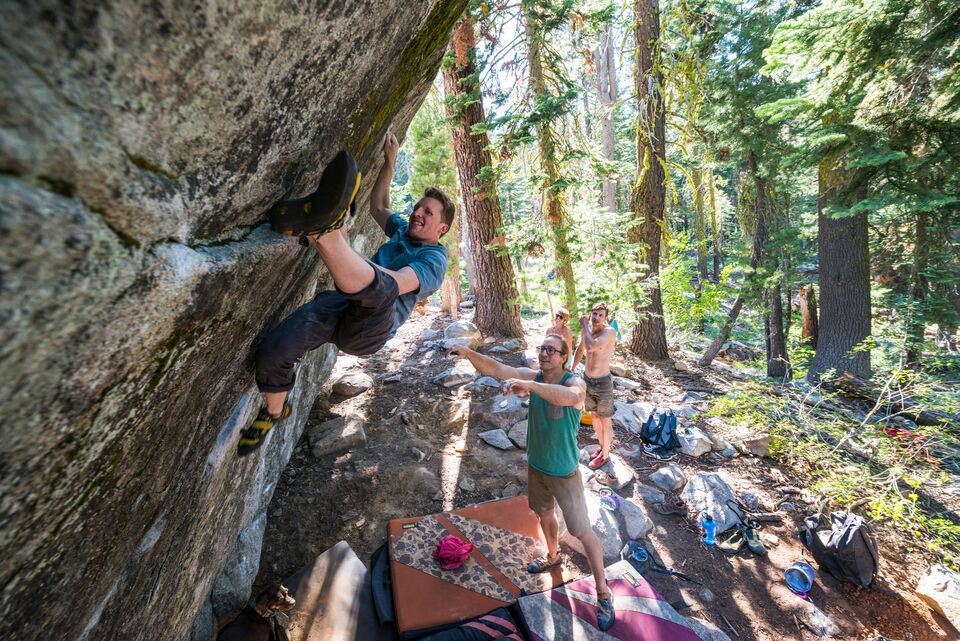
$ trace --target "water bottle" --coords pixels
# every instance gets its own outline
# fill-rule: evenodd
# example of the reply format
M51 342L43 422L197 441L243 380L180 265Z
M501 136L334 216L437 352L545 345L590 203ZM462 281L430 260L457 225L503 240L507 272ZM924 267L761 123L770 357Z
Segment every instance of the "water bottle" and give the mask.
M704 513L701 517L700 524L703 533L702 536L702 541L707 545L712 546L716 544L716 533L717 525L715 521L711 518L709 514Z

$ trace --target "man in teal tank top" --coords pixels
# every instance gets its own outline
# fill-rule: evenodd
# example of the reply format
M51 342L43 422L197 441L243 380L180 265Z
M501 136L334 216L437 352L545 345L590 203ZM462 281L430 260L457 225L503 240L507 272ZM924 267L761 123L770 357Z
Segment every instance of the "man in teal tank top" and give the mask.
M480 374L498 378L504 381L504 394L530 395L527 441L528 475L528 504L537 515L548 547L547 555L531 561L528 566L529 572L543 572L560 565L562 561L559 549L559 525L555 511L556 505L560 505L568 531L582 543L598 591L597 610L598 628L608 630L615 621L613 597L605 578L601 545L590 524L579 467L579 453L577 435L585 394L585 382L564 369L570 348L561 337L548 334L539 350L539 370L511 367L464 347L455 347L447 354L458 359L467 358Z

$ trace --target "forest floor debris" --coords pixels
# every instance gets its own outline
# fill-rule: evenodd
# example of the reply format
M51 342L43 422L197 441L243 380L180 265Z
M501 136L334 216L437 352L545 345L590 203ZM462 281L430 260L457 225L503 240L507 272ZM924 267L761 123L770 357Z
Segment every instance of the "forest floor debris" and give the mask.
M432 343L452 321L433 311L424 317L414 316L400 330L392 346L364 359L340 358L331 379L359 370L374 378L373 388L348 398L331 392L332 381L322 392L314 408L310 426L351 414L364 418L366 439L349 451L314 457L307 437L298 445L277 487L269 513L256 589L291 573L343 538L366 560L385 540L387 519L432 513L526 492L526 465L522 446L501 450L483 443L477 435L496 427L514 432L521 408L490 406L499 389L479 383L446 387L430 382L452 365ZM791 592L783 581L783 570L799 559L814 563L797 538L798 523L828 497L816 489L816 448L788 449L784 439L799 426L770 431L770 458L759 456L762 448L744 448L744 453L725 458L716 451L673 461L687 479L721 470L737 494L755 497L758 509L779 517L763 523L761 535L769 553L760 558L745 550L731 557L701 543L695 515L663 514L651 509L653 502L675 505L679 495L651 487L649 477L665 464L639 455L639 438L621 424L615 428L615 446L637 478L618 493L645 508L652 525L644 544L660 563L704 583L703 589L669 575L650 573L645 577L670 601L685 600L691 607L683 613L708 620L744 641L775 641L818 638L812 629L827 630L826 620L837 626L836 638L863 640L878 636L915 641L946 641L958 634L947 621L929 609L913 590L937 556L923 544L929 540L893 527L875 526L882 575L891 594L859 589L818 572L810 600L823 616L811 621L811 606ZM772 410L769 390L732 365L703 370L688 359L686 369L646 364L620 349L619 354L632 375L615 391L618 402L666 407L694 406L702 412L680 421L726 443L744 442L746 415L753 410L742 401L752 397L775 419L799 405L812 412L827 412L821 405L804 405L811 391L787 386ZM524 321L528 345L537 345L546 330L545 320ZM936 499L956 510L958 499L943 482ZM588 575L587 561L573 554L568 561L573 573ZM522 354L506 350L494 355L513 365L521 365ZM841 400L820 399L855 418L860 415ZM595 444L592 428L584 427L579 435L581 446ZM479 346L483 353L502 344L501 340ZM843 449L842 436L832 436L834 450ZM864 447L860 439L847 439L852 448Z

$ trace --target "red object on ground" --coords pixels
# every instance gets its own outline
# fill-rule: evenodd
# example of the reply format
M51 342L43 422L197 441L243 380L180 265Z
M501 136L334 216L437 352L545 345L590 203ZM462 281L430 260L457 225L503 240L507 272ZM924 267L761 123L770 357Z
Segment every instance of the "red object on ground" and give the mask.
M439 541L434 551L433 556L434 560L438 561L443 570L452 570L460 567L474 549L473 545L453 535L448 535Z

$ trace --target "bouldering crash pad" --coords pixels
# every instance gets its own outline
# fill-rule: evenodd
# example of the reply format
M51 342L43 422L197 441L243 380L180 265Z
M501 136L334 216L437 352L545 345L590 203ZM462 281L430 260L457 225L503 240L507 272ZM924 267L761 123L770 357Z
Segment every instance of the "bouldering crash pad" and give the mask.
M488 502L436 515L391 520L388 525L390 561L397 625L401 638L415 638L485 614L514 603L521 594L548 590L563 583L565 579L561 568L542 574L531 574L526 571L526 563L547 552L537 518L527 505L527 496ZM461 566L453 570L443 570L433 558L433 552L439 539L451 534L471 543L475 549Z
M341 541L283 582L297 602L295 608L289 612L288 634L293 641L393 641L398 637L392 628L380 624L373 604L370 573L346 541Z
M561 639L575 639L585 641L608 641L615 638L624 641L704 641L714 636L705 634L709 627L702 622L682 616L626 561L621 561L606 568L606 577L614 596L616 619L613 627L604 632L598 630L596 614L596 588L592 577L577 580L546 592L522 596L519 600L519 608L531 641L549 641Z

